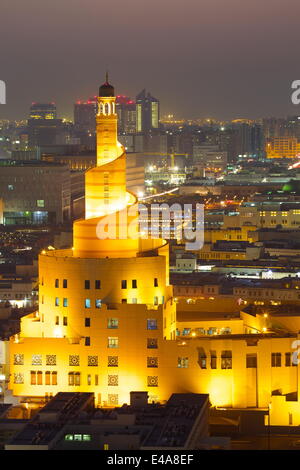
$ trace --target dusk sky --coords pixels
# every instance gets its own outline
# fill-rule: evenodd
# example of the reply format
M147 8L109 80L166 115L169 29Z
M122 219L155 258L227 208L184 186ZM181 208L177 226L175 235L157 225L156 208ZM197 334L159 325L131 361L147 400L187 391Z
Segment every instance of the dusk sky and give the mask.
M59 116L72 117L73 103L78 99L84 99L96 94L108 68L111 82L115 85L117 92L134 97L144 87L161 101L161 113L173 112L178 117L193 118L209 116L222 119L241 117L255 118L275 115L300 114L300 106L291 105L291 81L300 79L299 41L300 32L299 23L300 7L299 0L126 0L52 0L48 2L33 0L1 0L0 13L0 79L7 83L7 105L0 105L0 118L27 118L31 101L56 101Z

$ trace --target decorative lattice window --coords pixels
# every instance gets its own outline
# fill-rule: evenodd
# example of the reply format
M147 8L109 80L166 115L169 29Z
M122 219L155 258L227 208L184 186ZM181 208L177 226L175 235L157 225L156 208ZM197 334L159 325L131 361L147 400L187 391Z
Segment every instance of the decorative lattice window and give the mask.
M80 356L78 355L69 355L69 366L79 366L80 364Z
M49 366L55 366L56 364L56 355L46 355L46 365Z
M118 386L118 375L108 375L108 385L111 386Z
M157 368L158 366L158 358L156 357L147 357L147 367L149 368L154 367L152 368Z
M98 356L88 356L88 366L98 366Z
M24 355L22 354L14 354L14 365L24 365Z
M40 354L36 354L32 355L32 365L42 365L42 355Z
M148 375L147 380L148 387L157 387L158 385L158 376L149 376Z
M108 394L108 404L111 405L118 405L118 394Z
M147 338L147 348L150 349L157 349L158 347L158 342L157 338Z
M118 367L118 356L108 356L108 367Z
M24 384L24 374L22 373L14 373L14 384Z

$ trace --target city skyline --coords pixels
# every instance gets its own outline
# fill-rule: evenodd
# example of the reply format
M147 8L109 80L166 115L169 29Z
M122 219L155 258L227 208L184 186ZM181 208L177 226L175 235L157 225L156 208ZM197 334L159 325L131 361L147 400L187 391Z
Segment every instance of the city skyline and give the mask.
M118 0L101 5L93 0L88 0L84 11L79 2L65 3L63 12L58 1L41 6L36 0L30 0L21 6L19 1L5 2L1 12L3 23L0 34L1 54L1 79L7 83L7 104L0 107L0 118L19 119L24 116L32 101L54 101L58 104L61 115L71 115L73 103L81 97L95 94L96 85L95 76L101 81L107 67L121 93L132 96L145 87L161 100L162 114L172 113L181 118L191 118L211 116L221 119L232 119L237 117L254 118L297 114L299 107L291 103L291 83L300 77L292 46L297 42L297 14L300 5L294 0L286 2L283 16L281 2L276 0L261 5L257 0L248 5L232 0L224 3L219 0L198 2L190 0L183 5L166 0L162 6L156 0L148 4L148 9L133 0L125 3ZM101 21L101 15L110 18L109 22Z

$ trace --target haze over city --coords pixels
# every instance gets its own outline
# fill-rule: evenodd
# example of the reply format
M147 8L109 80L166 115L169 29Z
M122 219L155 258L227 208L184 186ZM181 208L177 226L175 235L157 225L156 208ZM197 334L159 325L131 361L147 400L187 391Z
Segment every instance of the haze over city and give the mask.
M161 101L162 113L172 113L181 118L214 117L218 119L232 119L237 117L256 118L267 116L281 116L298 113L298 107L291 104L291 82L300 77L296 48L300 35L298 22L300 6L298 0L287 0L284 4L279 0L242 2L238 0L188 0L184 2L164 1L113 0L109 2L68 0L63 1L55 0L49 3L32 0L2 0L1 5L1 28L0 33L1 71L0 78L7 83L7 105L0 107L0 118L17 119L26 118L31 101L56 101L60 116L71 117L73 101L94 95L107 68L120 93L134 96L144 87L149 88Z

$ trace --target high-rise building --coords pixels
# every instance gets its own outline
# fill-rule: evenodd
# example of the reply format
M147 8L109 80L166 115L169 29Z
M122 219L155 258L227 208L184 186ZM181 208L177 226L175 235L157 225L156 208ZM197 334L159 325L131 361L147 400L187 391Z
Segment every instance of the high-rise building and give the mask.
M235 161L239 158L247 158L258 159L264 156L264 142L262 126L259 124L253 123L246 120L235 120L229 128L225 131L220 132L221 150L227 150L228 154L228 161Z
M124 95L117 95L116 100L116 110L118 117L118 134L134 134L136 131L136 107L135 102L128 97Z
M148 133L155 130L159 130L159 125L160 111L159 100L153 97L149 92L147 94L144 88L136 97L136 133Z
M57 163L44 162L39 160L23 161L1 160L0 165L0 197L3 202L3 223L6 225L21 225L58 224L68 220L70 216L71 190L70 172L67 166Z
M62 131L63 127L62 120L57 118L56 107L54 103L33 103L30 109L30 116L29 116L27 129L28 135L28 143L30 147L46 145L51 145L55 144L58 136Z
M95 119L97 106L97 102L95 97L90 99L87 101L77 101L74 105L74 125L76 131L83 131L93 133L95 132Z
M37 120L46 119L56 119L57 117L57 111L55 103L39 103L33 102L30 108L30 119L39 119Z

